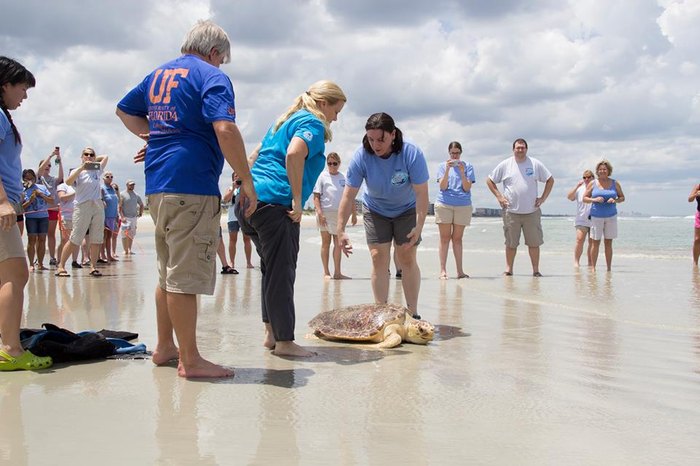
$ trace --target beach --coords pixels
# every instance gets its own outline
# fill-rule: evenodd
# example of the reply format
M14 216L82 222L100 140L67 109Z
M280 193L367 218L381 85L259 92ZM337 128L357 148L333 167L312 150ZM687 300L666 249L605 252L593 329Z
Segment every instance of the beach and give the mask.
M308 338L308 321L320 311L372 301L369 258L361 225L349 229L355 253L343 262L343 272L353 280L323 280L319 254L320 238L310 217L304 217L296 283L297 341L319 353L314 358L298 360L276 357L262 347L263 329L260 319L260 270L244 268L242 242L238 242L237 275L218 276L214 296L201 296L198 331L201 352L212 361L236 368L234 379L193 381L177 377L175 367L156 367L147 359L122 359L56 366L46 371L0 374L0 465L86 464L149 464L344 465L547 464L590 465L697 464L700 451L700 274L691 264L692 222L687 219L621 219L612 273L572 267L574 228L570 218L543 219L542 278L533 278L526 248L520 245L513 277L505 277L501 219L475 218L464 239L464 260L469 279L438 280L437 229L429 217L417 255L422 272L419 313L436 327L435 340L425 346L406 344L391 350ZM36 328L46 321L73 331L107 329L133 331L151 350L156 340L154 292L157 274L150 218L140 220L133 256L102 268L103 278L89 277L86 268L60 280L51 273L32 273L26 290L24 326ZM401 281L391 278L390 299L402 304ZM456 275L450 250L448 273Z

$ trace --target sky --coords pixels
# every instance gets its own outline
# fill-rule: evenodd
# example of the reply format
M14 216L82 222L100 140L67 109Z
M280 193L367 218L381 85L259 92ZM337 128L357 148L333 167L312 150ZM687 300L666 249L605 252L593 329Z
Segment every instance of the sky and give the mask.
M178 56L183 37L197 19L211 19L226 30L231 40L232 61L221 68L235 85L237 120L249 152L253 150L275 119L313 82L326 78L340 84L349 100L332 128L334 137L325 150L338 152L345 164L360 145L367 117L377 111L390 114L404 134L424 151L431 174L430 199L435 200L437 167L448 158L448 142L461 141L464 159L473 164L477 180L471 193L475 207L498 207L484 180L500 161L512 155L512 140L523 137L529 142L529 155L542 161L555 177L554 189L542 209L545 214L575 214L575 206L565 196L587 170L604 158L610 161L627 199L619 210L658 216L694 215L695 205L687 202L688 193L699 180L700 137L700 2L696 0L429 0L193 0L157 1L149 0L89 1L1 0L0 54L19 60L35 74L37 85L13 116L24 141L24 167L34 167L58 145L66 167L77 165L82 147L89 146L110 157L109 167L122 188L127 178L134 178L143 194L143 166L133 164L132 156L142 144L115 117L116 102L158 65ZM222 190L230 180L231 169L226 165L220 183Z

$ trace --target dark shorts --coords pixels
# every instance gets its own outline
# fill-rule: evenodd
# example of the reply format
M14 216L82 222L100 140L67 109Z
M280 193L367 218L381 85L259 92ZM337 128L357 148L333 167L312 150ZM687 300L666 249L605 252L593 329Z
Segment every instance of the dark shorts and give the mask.
M230 233L239 232L240 230L240 225L238 221L236 220L232 221L230 221L227 223L228 227L228 232Z
M416 209L412 208L393 218L386 217L363 207L363 215L367 244L378 244L389 243L393 241L398 245L409 242L407 235L416 225ZM415 245L420 244L422 238L419 238Z
M44 217L42 218L26 218L25 221L26 230L28 235L45 235L48 233L49 221L49 217Z

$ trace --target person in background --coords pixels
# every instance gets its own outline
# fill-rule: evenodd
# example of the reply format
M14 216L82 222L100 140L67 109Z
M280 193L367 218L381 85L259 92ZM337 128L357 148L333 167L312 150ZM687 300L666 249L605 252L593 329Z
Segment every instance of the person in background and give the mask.
M514 262L522 230L529 253L534 277L543 277L539 270L540 252L540 247L544 242L541 221L541 206L546 200L551 192L554 183L554 179L548 169L537 159L527 156L528 146L524 139L520 138L513 142L513 156L499 163L489 176L487 180L487 186L498 201L503 211L506 264L506 270L503 276L512 276ZM545 184L542 195L538 197L538 182ZM503 194L497 189L499 183L503 183Z
M27 91L36 84L33 74L17 61L0 55L0 127L0 371L35 370L49 368L53 363L51 357L38 357L23 348L20 341L20 327L23 315L24 291L29 275L26 255L19 230L16 224L19 207L23 197L21 156L22 146L22 139L9 111L16 110L27 97ZM3 422L11 424L10 419L3 419Z
M440 264L439 279L448 279L446 268L448 250L451 242L457 271L457 279L470 277L463 271L463 234L466 227L470 225L472 216L471 188L475 178L473 166L468 162L460 160L462 153L462 146L458 141L449 142L448 149L449 158L438 168L437 179L439 189L435 205L435 217L440 236L439 250Z
M117 215L116 226L116 230L112 231L111 252L112 257L118 260L117 250L117 246L119 234L121 227L121 218ZM119 199L121 198L121 194L119 185L113 181L112 186L116 193Z
M295 326L294 287L299 246L300 227L303 205L312 193L313 187L325 164L325 143L333 138L329 125L336 120L346 101L345 95L338 85L330 81L323 80L313 84L296 98L293 103L277 120L251 155L252 173L259 199L256 212L248 220L239 214L238 218L244 233L250 235L260 257L262 277L262 318L265 328L264 346L280 356L308 357L314 354L294 342L294 330Z
M21 207L25 213L28 240L27 247L27 253L30 265L29 270L32 271L36 270L40 271L47 270L43 263L45 253L47 233L49 226L49 220L48 207L54 204L54 199L51 195L50 191L43 184L37 184L37 179L35 173L32 169L25 169L22 175L24 186L24 201Z
M60 209L59 229L61 236L61 241L59 251L62 251L65 246L68 242L73 228L73 218L75 190L64 182L57 186L57 196L59 201ZM72 268L80 269L82 266L78 261L78 249L76 248L72 255Z
M133 254L132 248L137 229L138 219L142 217L145 206L139 194L135 192L135 180L127 180L126 185L127 190L120 194L119 204L118 208L121 221L122 243L125 256Z
M63 183L64 173L60 155L60 149L57 145L49 156L40 163L37 173L39 178L38 182L46 187L50 192L54 200L53 204L48 206L48 215L49 223L47 237L49 255L50 255L49 265L53 266L57 265L56 252L56 230L59 218L59 203L57 193L57 188L59 184ZM55 156L55 163L58 167L58 176L55 177L50 174L51 166L51 161Z
M111 171L105 171L103 177L103 184L101 185L102 199L104 203L104 210L105 214L104 223L103 241L101 251L101 257L97 262L105 264L118 260L112 254L112 247L113 235L119 231L118 224L118 216L119 194L117 189L115 189L113 181L113 175Z
M700 184L698 184L693 187L688 197L688 202L696 202L697 204L695 215L694 228L694 239L692 251L693 257L693 262L696 267L698 266L698 260L700 256Z
M82 164L72 171L66 180L66 184L74 187L75 191L73 226L69 241L63 248L56 275L58 277L71 277L65 267L68 260L89 232L90 245L89 249L90 269L90 276L101 278L102 274L96 267L103 238L104 220L105 210L101 195L100 179L109 159L107 155L97 156L95 150L87 146L81 153Z
M137 154L135 162L144 161L149 212L154 222L159 281L155 293L158 333L158 340L151 359L157 365L162 365L175 358L179 359L178 375L182 377L233 377L234 371L204 359L199 352L196 333L198 309L197 294L213 294L216 281L215 252L217 248L221 208L218 183L225 160L242 177L242 201L248 199L251 205L244 214L251 215L258 202L248 167L243 139L237 126L233 86L229 78L219 67L230 60L230 41L224 30L210 21L198 21L187 34L181 48L182 55L158 67L118 103L117 115L128 130L135 135L148 140L148 145Z
M320 230L322 242L321 247L321 257L325 279L346 279L351 278L341 274L341 267L342 249L339 244L337 232L338 209L345 185L345 177L339 170L341 162L340 156L335 152L330 152L326 158L327 171L323 171L316 182L313 193L313 200L316 212L317 226ZM334 273L330 274L329 262L331 241L333 245L333 253ZM351 222L353 226L357 223L356 211L353 207Z
M590 228L591 224L590 215L591 204L583 202L583 197L587 188L594 179L593 171L588 170L584 170L582 177L572 189L568 192L567 197L570 201L576 201L577 205L577 211L574 223L576 231L576 240L574 252L574 266L579 268L584 245L590 233ZM589 239L587 251L587 265L592 266L591 256L592 244Z
M592 267L595 271L598 257L600 242L604 240L605 255L606 259L607 271L611 271L613 252L612 242L617 236L617 204L624 202L625 198L620 183L610 177L613 171L613 167L609 161L603 160L596 165L596 171L598 179L589 184L583 198L584 202L592 204L590 212L591 220L590 241L592 242L591 255Z
M241 181L234 172L232 178L233 183L226 191L221 201L228 204L227 221L227 228L229 235L229 244L228 249L231 262L231 266L235 271L235 260L237 253L237 240L240 229L240 224L236 215L234 205L240 190ZM249 236L242 233L244 246L244 252L246 259L246 268L252 269L254 267L252 263L252 244Z
M385 113L375 113L369 117L365 125L366 133L360 146L349 163L346 182L338 214L338 237L344 253L348 255L352 253L352 245L345 229L356 197L364 181L365 185L363 200L363 217L367 242L372 260L372 271L371 282L376 303L387 303L389 290L389 270L392 242L394 242L402 274L402 286L406 305L416 319L420 319L418 312L418 301L421 277L416 255L428 208L428 186L429 174L425 157L421 149L416 145L403 139L403 135L391 116Z

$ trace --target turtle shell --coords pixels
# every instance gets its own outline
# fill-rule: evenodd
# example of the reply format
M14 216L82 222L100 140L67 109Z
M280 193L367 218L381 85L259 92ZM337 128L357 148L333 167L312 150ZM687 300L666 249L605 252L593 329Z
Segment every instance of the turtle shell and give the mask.
M339 339L360 340L368 340L384 329L387 324L396 323L403 323L408 309L402 306L393 304L361 304L322 312L309 321L309 325L315 332L324 336Z

